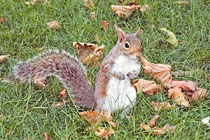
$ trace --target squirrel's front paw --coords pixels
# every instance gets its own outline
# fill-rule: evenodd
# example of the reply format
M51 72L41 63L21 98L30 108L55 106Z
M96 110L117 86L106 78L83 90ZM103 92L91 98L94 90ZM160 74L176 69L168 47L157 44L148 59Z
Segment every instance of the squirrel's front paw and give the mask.
M140 71L141 70L134 70L131 72L127 73L127 77L130 79L136 78L138 75Z
M125 75L123 74L122 73L119 77L120 80L124 80L125 79Z

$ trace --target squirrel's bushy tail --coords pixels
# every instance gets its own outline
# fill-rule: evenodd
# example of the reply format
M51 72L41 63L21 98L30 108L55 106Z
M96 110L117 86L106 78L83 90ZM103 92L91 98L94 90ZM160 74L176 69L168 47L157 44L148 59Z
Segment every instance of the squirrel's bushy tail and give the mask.
M50 51L50 52L45 53L33 59L26 62L24 62L15 67L12 73L7 79L12 81L19 82L26 82L29 78L33 79L38 77L39 78L44 80L46 77L51 76L55 76L64 84L71 93L74 102L79 105L85 107L89 109L93 107L94 99L94 95L88 82L85 71L82 64L75 58L65 52L54 51Z

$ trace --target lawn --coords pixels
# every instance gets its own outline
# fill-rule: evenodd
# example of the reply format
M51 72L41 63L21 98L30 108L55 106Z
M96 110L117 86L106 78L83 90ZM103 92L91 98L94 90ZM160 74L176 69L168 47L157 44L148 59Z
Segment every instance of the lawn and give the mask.
M50 4L44 6L43 2L33 6L26 6L25 1L15 0L0 0L0 16L5 18L5 22L0 24L0 55L10 55L9 58L0 64L0 78L1 80L10 74L14 66L20 61L28 60L42 52L51 49L65 50L73 55L77 55L76 49L72 45L73 41L88 42L94 42L99 45L105 44L104 57L114 45L117 40L116 32L113 25L115 24L128 33L133 33L140 27L144 30L139 34L142 41L143 51L143 55L151 62L171 65L174 72L187 71L187 74L173 75L173 79L180 80L192 80L200 83L201 87L206 88L208 94L210 94L210 81L209 77L210 65L210 23L209 19L210 11L210 0L189 0L189 5L178 5L175 0L139 0L140 4L148 4L151 9L143 14L139 11L135 12L128 18L123 19L115 16L110 7L113 4L123 5L115 0L94 0L95 6L86 11L83 0L49 0ZM78 112L82 110L77 106L68 104L58 109L51 106L52 103L59 100L58 93L64 88L56 78L52 77L48 80L47 85L44 89L40 89L31 82L16 85L0 82L0 115L2 115L0 122L0 139L23 139L27 140L34 139L44 139L44 133L47 132L51 139L84 139L99 139L92 130L89 132L84 129L91 125L79 117ZM210 127L206 125L202 124L201 120L210 115L210 108L209 95L202 101L193 102L191 107L187 108L179 106L169 111L163 111L155 112L151 104L152 101L162 102L167 101L174 102L168 98L166 92L153 96L148 96L142 93L138 95L137 102L130 113L131 119L123 119L116 113L114 119L119 125L115 130L115 133L108 138L113 139L173 139L182 140L203 139L210 140ZM141 123L147 123L156 113L160 115L157 126L161 127L167 123L171 125L178 125L174 134L170 134L155 136L141 129L138 129ZM167 42L168 35L158 29L163 27L166 28L174 33L180 44L176 47ZM88 80L90 80L92 88L94 89L94 81L98 70L97 66L87 67ZM46 23L54 20L58 21L61 27L60 31L47 28ZM109 28L105 30L101 24L101 20L106 20L109 24ZM139 77L150 80L154 80L149 76L144 74L142 69ZM90 13L96 11L96 21L90 18ZM100 43L97 43L94 35L99 35Z

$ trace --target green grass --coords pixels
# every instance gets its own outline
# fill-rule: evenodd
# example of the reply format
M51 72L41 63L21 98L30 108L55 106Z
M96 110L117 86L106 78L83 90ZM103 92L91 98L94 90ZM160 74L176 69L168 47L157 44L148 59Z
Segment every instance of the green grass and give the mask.
M192 80L200 83L201 87L206 88L209 95L210 89L208 75L210 68L210 24L209 20L210 10L210 0L191 0L189 5L177 5L174 0L164 1L166 0L141 0L140 4L149 4L150 10L142 14L139 12L134 12L130 18L122 19L114 15L110 7L113 4L120 4L115 0L94 1L95 7L86 11L82 0L49 0L51 4L46 6L41 3L34 6L25 6L24 1L12 0L0 0L0 16L5 17L5 22L0 25L0 55L9 54L10 56L7 60L0 64L0 78L2 79L11 73L13 66L19 62L29 59L48 49L54 49L65 50L73 55L77 55L75 49L72 45L73 41L88 42L96 42L95 35L97 34L102 42L97 45L104 44L106 45L104 57L115 44L117 39L115 30L113 26L115 24L128 33L135 32L139 26L144 30L140 35L143 47L143 54L150 62L168 64L172 66L172 71L189 71L189 75L174 76L174 79L181 80ZM44 139L44 133L47 132L52 139L66 139L70 137L73 139L99 139L94 133L94 131L89 132L85 131L89 124L80 118L78 114L79 108L73 105L66 105L59 109L52 108L51 104L59 99L58 94L63 87L56 78L50 78L45 89L40 90L32 83L16 85L0 83L0 113L2 117L0 121L0 139ZM184 139L188 140L197 139L210 139L210 127L201 123L201 119L210 115L210 107L209 96L204 100L192 103L192 107L188 109L179 106L169 111L159 111L160 118L157 125L161 127L166 123L173 125L178 125L174 134L168 134L161 136L155 136L138 128L141 123L147 123L155 113L151 105L151 101L167 101L174 102L167 98L167 94L163 93L155 96L138 95L137 102L131 113L133 119L121 119L116 112L114 119L119 125L115 130L115 134L110 137L110 139L171 139L176 140ZM164 33L158 29L164 27L175 33L180 44L175 48L165 40L169 37ZM88 78L93 86L98 67L87 67ZM46 23L53 20L58 21L62 28L59 30L51 30L46 27ZM104 31L101 23L102 19L109 22L109 28ZM96 11L97 15L97 21L92 20L89 15L91 11ZM146 75L142 71L139 77L147 79L152 79L150 76ZM39 47L39 52L33 49Z

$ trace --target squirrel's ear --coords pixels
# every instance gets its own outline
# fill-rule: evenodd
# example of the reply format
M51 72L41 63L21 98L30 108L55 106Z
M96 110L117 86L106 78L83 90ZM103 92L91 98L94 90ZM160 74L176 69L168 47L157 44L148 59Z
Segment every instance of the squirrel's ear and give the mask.
M139 27L135 34L138 38L139 33L141 30Z
M124 40L125 36L125 32L119 28L114 24L114 26L117 32L118 40L120 42L122 42Z

